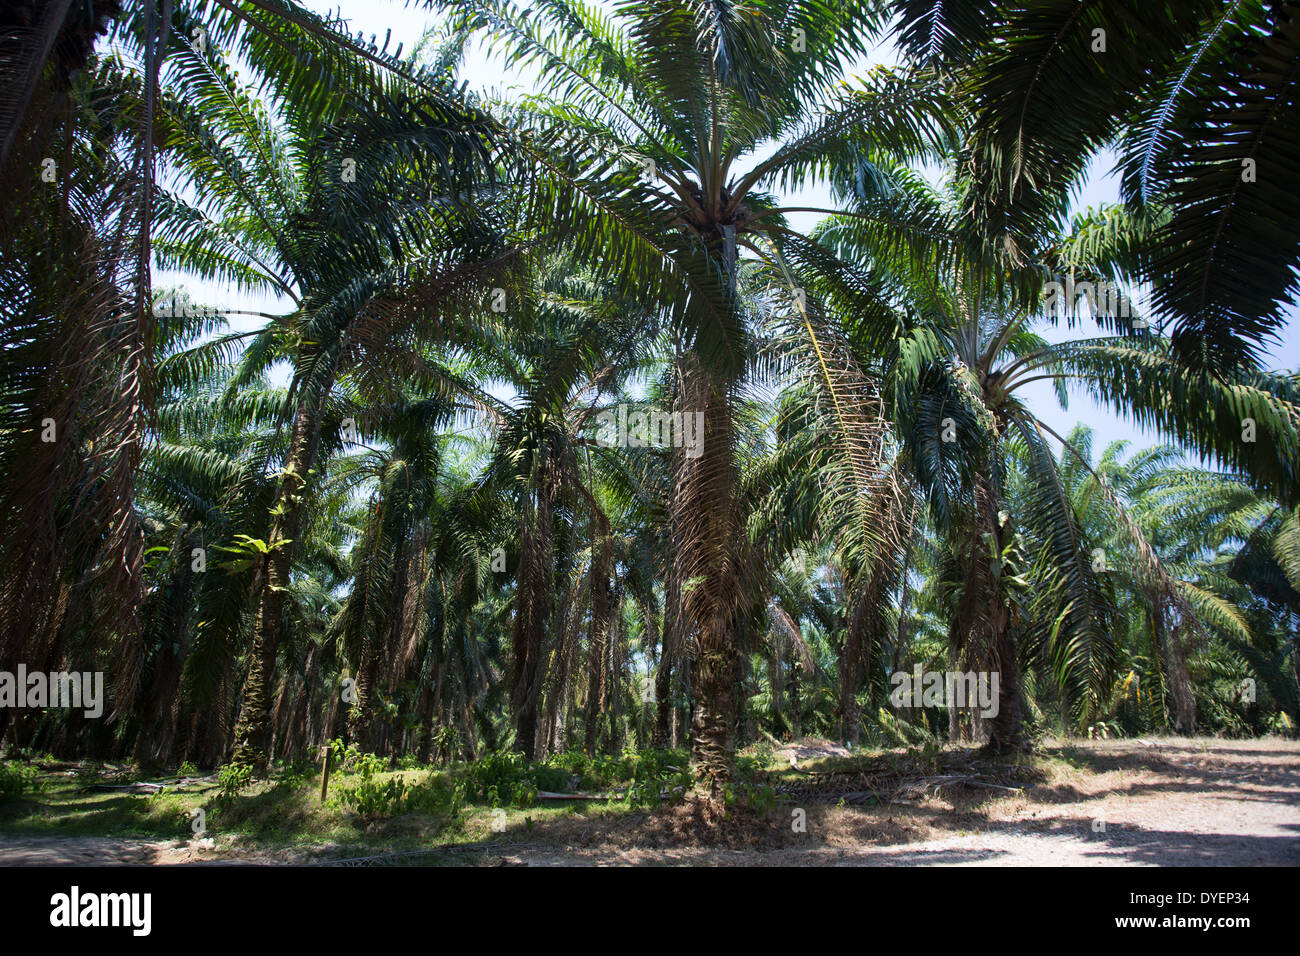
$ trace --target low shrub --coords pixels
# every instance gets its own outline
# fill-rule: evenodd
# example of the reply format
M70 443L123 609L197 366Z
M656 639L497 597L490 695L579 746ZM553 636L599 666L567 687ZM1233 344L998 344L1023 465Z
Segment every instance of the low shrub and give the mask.
M428 773L424 780L412 785L401 776L379 779L386 761L373 755L366 754L356 763L359 782L353 787L343 787L338 792L337 802L367 820L391 817L407 813L454 816L460 809L462 797L458 788L436 773Z
M219 797L229 800L237 796L242 790L248 786L252 778L252 768L246 765L238 764L228 764L220 769L218 775Z
M0 803L15 801L39 789L38 773L34 767L20 762L8 761L0 764Z

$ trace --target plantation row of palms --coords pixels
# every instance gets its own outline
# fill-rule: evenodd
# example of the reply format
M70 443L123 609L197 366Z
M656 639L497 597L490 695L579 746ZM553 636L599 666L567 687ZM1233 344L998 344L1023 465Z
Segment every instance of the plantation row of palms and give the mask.
M1294 94L1277 65L1300 62L1288 4L1009 4L712 2L620 0L611 11L564 1L463 0L441 10L445 30L406 54L356 38L286 0L139 2L87 10L57 3L23 21L3 55L24 94L4 116L3 178L19 186L1 224L4 325L0 385L0 670L104 669L112 692L108 720L0 710L0 735L18 747L265 767L341 736L374 753L452 761L513 747L532 760L560 750L689 745L700 796L721 800L740 745L813 732L857 745L950 737L1015 752L1040 732L1287 731L1299 720L1296 637L1300 606L1300 380L1259 368L1258 350L1282 323L1300 244L1289 189ZM1091 432L1054 433L1023 387L1040 380L1081 391L1215 463L1194 467L1177 447L1093 450ZM998 672L998 710L889 706L890 674L915 667ZM461 49L480 34L541 79L530 97L498 102L469 94L455 76ZM170 308L176 290L151 288L151 266L270 297L281 305L236 333L230 308ZM1067 219L1069 196L1095 151L1110 145L1123 157L1125 202ZM1153 291L1149 315L1124 295L1046 304L1050 281ZM603 422L666 421L678 441L606 441ZM844 68L890 35L903 63L844 80ZM824 184L834 206L811 209L780 197ZM811 233L793 228L792 214L823 213Z

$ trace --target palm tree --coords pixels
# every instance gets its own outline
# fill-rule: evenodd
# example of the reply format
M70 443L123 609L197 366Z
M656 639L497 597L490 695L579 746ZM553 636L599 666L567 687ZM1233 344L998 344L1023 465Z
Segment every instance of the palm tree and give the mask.
M1060 471L1080 524L1102 566L1119 613L1112 615L1118 645L1147 686L1156 688L1169 725L1188 733L1199 723L1197 692L1209 690L1205 677L1193 681L1190 671L1203 669L1216 653L1243 654L1262 685L1270 688L1284 708L1295 712L1294 680L1282 668L1289 642L1276 636L1275 614L1258 615L1257 574L1241 573L1252 545L1267 555L1285 514L1241 477L1187 466L1175 446L1155 446L1124 458L1127 442L1111 442L1093 463L1091 429L1080 425L1067 438L1079 457L1063 450ZM1136 525L1195 617L1175 615L1149 587L1126 524ZM1112 505L1111 495L1125 503L1123 516Z
M1299 206L1289 185L1300 171L1293 131L1299 98L1300 35L1290 6L1255 0L1184 0L1144 3L1139 10L1121 0L1055 0L1032 4L985 2L955 5L934 0L897 0L893 5L903 19L899 45L912 58L944 70L974 117L966 158L974 170L964 208L988 239L1024 262L1037 237L1060 227L1073 190L1098 151L1115 148L1121 156L1124 200L1134 208L1165 213L1163 224L1142 242L1141 277L1152 284L1155 318L1173 323L1172 344L1183 361L1221 370L1256 364L1260 346L1286 322L1286 305L1298 290L1295 268L1300 262Z
M4 458L33 464L1 491L11 524L0 530L6 568L0 570L7 609L6 632L25 636L7 646L5 660L42 660L52 619L39 619L38 609L61 605L56 593L68 580L69 554L94 550L106 632L131 632L140 602L140 531L128 507L155 394L151 279L152 241L164 108L159 96L166 61L203 49L237 46L258 77L277 86L287 99L310 112L356 88L372 67L407 79L449 101L389 50L345 36L333 24L288 1L133 0L93 4L57 1L10 5L0 17L0 75L7 93L0 105L0 176L4 197L1 234L5 327L32 344L13 353L5 393L13 396ZM117 668L123 697L130 697L140 669L142 646L126 638ZM56 528L60 500L72 500L78 522ZM40 441L41 421L53 420L56 441ZM78 444L103 451L75 464Z
M384 408L371 408L367 421L370 441L377 445L338 463L334 480L349 491L369 482L374 489L356 524L355 544L350 553L351 587L338 616L329 623L326 640L336 640L355 680L354 695L348 714L348 736L370 752L384 753L394 745L384 703L397 699L412 676L417 676L429 617L430 555L436 553L435 522L446 517L444 510L448 493L461 482L454 468L454 438L440 433L454 421L454 397L436 393L428 397L408 396Z
M7 9L0 20L0 75L11 94L0 107L0 176L28 168L19 148L24 139L43 146L51 132L43 109L64 95L79 73L94 61L94 46L99 39L136 49L143 73L155 86L170 53L191 44L205 46L210 42L229 47L236 38L258 70L283 75L284 67L313 58L328 63L329 73L349 73L374 65L395 76L415 78L409 62L401 60L401 45L394 52L343 32L341 21L323 18L291 0L114 0L96 5L59 0L47 4L18 3ZM330 95L312 76L299 74L296 91L304 101ZM153 137L145 134L134 143L137 155L149 169L153 166ZM133 117L147 131L153 127L155 102L141 97L147 109Z
M328 414L330 394L341 381L357 391L364 403L383 403L395 378L433 390L447 385L447 371L426 361L420 344L452 334L454 313L467 298L482 295L484 279L499 273L510 252L492 231L473 221L459 196L488 172L487 118L424 91L446 77L427 76L421 88L366 73L350 91L367 105L359 111L340 88L321 104L271 98L284 123L278 126L215 50L182 47L173 55L167 148L197 199L193 204L177 191L160 191L154 247L161 263L207 278L220 278L285 297L293 306L287 314L269 316L265 327L254 334L222 337L199 348L219 355L248 338L234 387L283 360L292 370L288 444L265 522L253 536L260 544L254 579L254 642L238 733L240 759L263 765L269 750L270 709L290 576L306 498L313 492L318 456L364 426L364 412L349 422Z
M1300 619L1300 509L1277 508L1258 527L1233 558L1227 573L1233 580L1249 590L1253 598L1249 611L1257 646L1261 635L1270 635L1274 645L1267 648L1267 658L1251 658L1251 663L1269 685L1277 701L1291 700L1291 727L1300 727L1300 631L1296 624ZM1287 655L1292 660L1289 681L1279 675Z
M927 498L935 525L959 550L964 577L950 635L956 654L1000 674L1000 706L989 730L989 746L998 751L1023 747L1019 653L1014 636L1017 538L1020 526L1048 545L1057 583L1059 656L1073 669L1082 668L1095 694L1107 680L1113 645L1105 624L1104 603L1048 444L1049 435L1069 447L1019 396L1025 383L1051 380L1063 401L1066 383L1074 380L1119 410L1253 473L1260 487L1282 493L1294 483L1290 451L1299 436L1295 385L1282 377L1249 372L1214 380L1178 359L1166 339L1139 331L1140 320L1124 297L1105 305L1091 301L1097 323L1116 334L1051 344L1033 330L1042 321L1076 320L1082 299L1054 312L1037 301L1043 275L1101 283L1127 275L1131 237L1141 226L1106 209L1078 217L1065 239L1037 238L1035 248L1021 251L1034 264L1007 272L1001 252L990 248L955 200L946 202L917 176L899 170L883 186L843 173L839 188L857 198L856 217L833 219L821 230L821 241L894 278L909 316L884 357L885 390L910 471ZM871 363L879 302L846 282L826 290L859 333L864 366ZM1023 448L1030 488L1014 521L1007 507L1008 455L1013 444ZM1241 442L1241 420L1255 417L1279 444L1265 449ZM1178 596L1156 562L1148 569L1154 587L1176 601Z
M821 177L832 162L860 155L921 156L949 130L939 100L923 81L877 70L858 86L837 85L846 57L866 55L871 36L884 24L885 12L876 4L849 5L624 0L609 17L579 5L559 2L524 12L510 2L458 3L473 27L491 30L514 63L536 63L546 98L530 99L519 118L518 148L544 182L533 191L537 220L572 244L578 257L618 278L622 293L656 303L675 330L680 349L673 410L704 415L703 454L677 457L671 501L672 575L680 586L680 618L694 657L692 687L697 703L692 745L698 792L711 804L721 800L732 762L736 716L737 636L744 612L734 405L753 348L737 291L741 252L771 255L768 246L798 237L784 225L785 210L765 189L796 186Z
M233 669L244 601L253 578L251 562L236 562L240 537L256 524L275 488L267 475L267 459L277 453L276 426L287 404L287 393L263 380L249 381L234 399L224 393L235 368L226 364L198 374L185 359L201 339L192 335L183 348L172 350L158 362L159 395L155 423L148 436L137 486L137 506L144 528L146 597L141 612L147 660L134 717L139 723L136 756L147 762L163 759L178 750L207 764L226 754L229 705L238 685ZM206 338L225 323L209 319L203 322Z
M118 692L131 698L141 671L143 648L134 629L140 598L141 530L130 503L145 432L142 410L149 406L153 389L150 365L173 333L150 326L148 298L137 291L136 246L141 223L132 198L141 185L139 173L122 160L137 136L138 77L108 60L43 102L44 136L25 139L12 155L23 171L6 178L6 203L0 218L0 457L0 630L5 634L0 667L12 670L20 660L36 668L53 659L73 622L65 612L76 607L108 647L116 637ZM0 732L10 718L0 714Z
M589 515L592 596L591 655L596 662L613 614L609 587L613 556L610 520L593 481L593 460L602 474L618 466L618 449L603 447L588 440L603 403L644 360L646 347L654 345L654 314L611 295L610 285L576 273L571 263L557 258L544 264L509 314L487 320L496 344L491 360L497 379L519 394L517 405L486 397L484 406L494 420L495 449L481 481L482 494L510 497L519 515L511 685L517 748L530 759L548 744L539 724L546 673L546 633L563 634L565 615L574 609L554 596L568 594L568 576L561 567L573 556L559 541L577 528L565 528L561 513ZM588 735L593 734L595 712L588 708Z

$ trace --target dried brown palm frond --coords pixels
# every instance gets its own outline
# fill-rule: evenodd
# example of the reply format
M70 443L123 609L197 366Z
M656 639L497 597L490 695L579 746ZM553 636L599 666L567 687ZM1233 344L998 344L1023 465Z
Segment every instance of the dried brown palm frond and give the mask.
M133 504L134 485L152 401L153 330L147 276L142 286L140 266L147 215L141 202L147 177L144 163L123 167L93 146L93 138L132 142L130 96L106 129L84 127L76 96L64 98L46 149L57 144L56 156L29 170L32 184L11 213L25 228L0 231L4 358L0 372L6 397L0 452L6 464L0 483L0 613L0 664L39 666L75 653L80 657L112 648L112 658L98 660L109 669L115 713L134 696L143 656L134 616L141 599L142 536ZM65 589L78 604L77 621L63 626L57 613L57 596ZM53 182L41 181L41 168L54 169ZM32 149L23 147L12 158L31 157Z
M885 545L877 549L868 562L857 567L848 584L845 635L839 661L841 737L850 745L857 745L861 731L861 713L857 698L863 682L862 664L876 658L883 645L889 625L892 599L905 574L906 549L901 544L910 532L914 498L901 481L891 480L877 497L879 537Z

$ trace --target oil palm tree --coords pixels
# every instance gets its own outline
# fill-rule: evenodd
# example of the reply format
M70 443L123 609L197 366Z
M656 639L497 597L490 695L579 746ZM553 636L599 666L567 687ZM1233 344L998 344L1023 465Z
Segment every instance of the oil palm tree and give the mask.
M373 68L406 78L444 104L455 98L424 79L396 52L347 36L332 23L287 0L135 0L76 3L60 1L10 5L0 16L0 75L7 93L0 102L0 163L5 325L32 343L13 354L14 413L30 400L33 412L6 426L14 444L4 459L37 462L2 493L15 525L2 529L5 556L19 571L1 570L7 607L17 608L4 630L25 637L9 643L4 653L39 659L49 622L32 618L35 609L57 605L54 589L68 577L60 565L69 553L99 550L100 596L117 598L104 617L129 632L140 601L140 533L128 506L155 393L151 269L164 117L165 66L196 50L238 49L255 74L309 113L356 91ZM128 699L139 671L141 647L127 639L117 671ZM80 519L53 532L50 507L71 494ZM77 442L92 442L99 450L84 467L73 464ZM39 422L53 419L57 441L41 443ZM44 378L44 394L32 393L29 381Z
M1199 721L1197 699L1208 687L1190 676L1214 650L1244 655L1257 678L1287 710L1295 711L1294 678L1283 669L1290 641L1277 639L1274 614L1257 614L1261 600L1253 592L1265 580L1259 567L1251 574L1243 574L1251 546L1271 558L1271 546L1285 524L1286 512L1254 490L1244 477L1190 467L1173 445L1156 446L1126 455L1127 442L1111 442L1093 462L1091 429L1079 425L1067 439L1078 456L1063 449L1059 470L1081 527L1102 566L1121 612L1113 617L1121 650L1130 657L1154 662L1143 674L1144 686L1154 687L1169 726L1190 733ZM1140 572L1142 557L1134 553L1125 520L1137 525L1195 616L1193 621L1171 613ZM1108 498L1111 494L1123 501L1127 519L1122 520Z
M733 408L753 348L738 294L739 259L796 236L784 223L786 212L767 190L796 187L821 177L833 161L887 154L904 159L925 155L949 130L940 99L924 80L876 70L858 84L838 84L846 57L865 56L887 13L871 2L835 8L813 3L697 3L690 0L624 0L609 15L561 1L523 11L510 2L458 3L471 26L492 31L512 63L536 63L544 91L520 110L518 148L542 184L532 191L538 221L571 244L577 256L617 276L623 292L655 303L675 330L681 353L674 409L704 415L703 454L677 460L671 502L673 576L681 583L680 614L694 658L692 685L697 704L692 746L699 792L710 804L720 801L732 764L736 715L737 635L745 609L738 556L742 547Z
M1034 248L1020 251L1033 265L1007 272L1002 250L991 248L957 201L946 201L922 179L901 169L882 184L853 176L850 169L839 176L840 189L855 198L857 217L832 219L821 230L820 239L846 256L892 276L908 317L881 359L886 398L913 477L927 498L934 522L951 543L960 541L964 579L951 630L953 649L1000 673L1001 700L988 734L993 749L1023 747L1019 655L1014 633L1019 610L1007 589L1017 581L1014 564L1021 527L1049 546L1060 618L1052 628L1063 670L1081 669L1096 694L1107 680L1112 646L1105 624L1105 606L1057 472L1048 437L1068 445L1022 401L1024 384L1050 380L1063 400L1067 383L1078 382L1101 401L1248 472L1263 490L1288 495L1296 484L1291 450L1299 437L1295 384L1284 376L1248 371L1214 379L1178 358L1167 339L1141 330L1141 318L1124 297L1089 302L1103 335L1051 344L1034 329L1049 321L1076 322L1086 296L1046 313L1040 295L1043 275L1101 283L1125 276L1132 261L1130 238L1143 225L1107 209L1079 216L1066 237L1036 236ZM826 288L850 328L875 329L877 301L846 282ZM1017 445L1028 463L1028 488L1014 517L1005 508L1010 444ZM1242 442L1241 422L1249 417L1277 439L1267 447ZM1176 602L1179 597L1147 548L1152 585ZM864 366L869 367L876 342L858 333Z
M1171 324L1173 346L1183 360L1219 371L1257 363L1261 345L1286 322L1286 306L1298 289L1295 268L1300 261L1299 207L1289 185L1297 174L1295 122L1300 103L1300 22L1292 5L1261 0L1182 0L1131 5L1117 0L1058 0L1029 4L895 0L901 20L900 46L910 58L945 70L974 117L967 158L973 171L965 208L991 241L1018 258L1033 249L1035 238L1062 226L1072 191L1101 150L1119 151L1124 198L1133 208L1166 212L1165 221L1142 242L1141 277L1153 287L1154 320Z
M194 199L175 189L159 193L154 249L162 265L282 296L291 306L255 333L222 337L198 347L203 354L220 355L245 346L234 388L281 361L291 366L288 442L265 520L252 536L260 544L254 584L256 628L239 728L240 758L262 765L268 752L269 713L293 558L306 501L315 492L318 457L340 443L346 419L329 411L335 386L346 385L365 404L384 404L396 379L431 392L450 387L452 374L429 360L422 343L453 336L454 317L468 299L483 295L485 280L499 274L511 254L496 232L471 214L462 198L488 174L488 120L424 90L448 78L427 76L421 88L366 71L351 90L361 108L337 91L319 103L274 96L264 105L242 84L217 50L191 47L178 50L170 60L166 148ZM352 434L364 428L364 412L352 420Z
M547 634L562 635L570 579L563 566L572 560L573 545L563 546L562 541L577 531L577 515L589 516L592 600L591 643L601 645L612 614L609 590L613 542L609 520L593 479L619 465L620 449L602 446L589 438L605 402L644 363L657 341L654 312L612 294L612 284L578 272L570 261L558 257L542 264L509 313L485 317L485 335L494 342L489 364L495 379L516 392L512 400L485 398L484 409L492 421L495 448L481 480L481 494L509 498L517 517L519 535L516 553L511 687L517 748L530 760L546 742L539 730L547 672Z
M24 139L13 155L24 167L6 182L6 198L0 219L0 397L0 606L0 666L11 670L19 660L40 667L59 641L63 609L81 606L108 640L118 637L117 688L125 699L133 696L143 657L132 618L140 603L141 530L129 503L146 430L142 414L153 394L151 363L171 337L166 329L150 329L150 300L136 288L136 244L141 224L133 198L141 185L138 171L122 158L134 145L140 88L138 78L114 62L101 62L42 105L45 137Z

